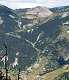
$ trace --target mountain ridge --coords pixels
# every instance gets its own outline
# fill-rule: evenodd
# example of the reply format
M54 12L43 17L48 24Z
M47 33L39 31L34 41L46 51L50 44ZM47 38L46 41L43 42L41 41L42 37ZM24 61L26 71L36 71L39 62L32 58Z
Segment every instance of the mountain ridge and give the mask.
M17 71L20 67L21 71L23 71L27 72L28 75L27 76L29 80L41 79L46 80L46 75L52 74L54 76L59 78L61 75L59 77L59 73L61 74L62 72L60 71L66 72L69 66L69 15L66 14L66 12L62 12L62 14L54 13L52 12L53 15L48 16L42 21L37 22L37 24L31 26L31 25L28 26L27 24L21 24L21 21L22 22L24 23L25 16L24 15L26 14L21 14L19 13L15 15L18 15L13 17L14 13L10 8L9 11L6 9L5 8L6 13L5 14L4 9L2 6L0 10L0 28L2 28L3 33L2 31L0 34L0 51L2 54L3 50L5 54L4 46L3 45L3 41L5 41L7 42L8 54L8 67L11 69L17 69ZM44 10L48 8L44 8L44 9L38 6L32 10L33 12L36 11L36 14L39 10L41 13L42 9L45 13L46 11ZM3 61L0 63L1 67L4 67L3 62ZM64 70L62 67L66 66L67 64L67 66ZM18 26L18 21L20 21L20 24ZM4 28L1 27L5 27L3 25L7 26ZM29 21L28 24L30 24L31 23ZM54 74L57 72L57 75ZM33 21L33 23L31 22L33 25L34 23ZM11 14L12 12L13 14L13 15ZM39 17L41 17L40 14ZM53 79L55 78L53 77L52 77ZM49 75L48 77L50 78ZM8 27L8 31L7 29ZM2 60L4 60L3 58ZM67 15L64 15L65 14ZM24 20L21 20L22 19ZM6 23L3 23L4 22ZM19 27L20 25L20 28ZM10 28L12 29L9 29ZM26 75L25 76L26 78Z

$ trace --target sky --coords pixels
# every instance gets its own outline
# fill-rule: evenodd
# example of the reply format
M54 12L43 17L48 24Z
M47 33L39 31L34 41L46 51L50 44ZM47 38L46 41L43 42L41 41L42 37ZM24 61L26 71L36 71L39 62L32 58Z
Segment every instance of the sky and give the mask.
M30 8L38 6L45 6L50 8L54 7L65 6L69 6L69 0L0 0L0 4L1 4L13 9L26 8Z

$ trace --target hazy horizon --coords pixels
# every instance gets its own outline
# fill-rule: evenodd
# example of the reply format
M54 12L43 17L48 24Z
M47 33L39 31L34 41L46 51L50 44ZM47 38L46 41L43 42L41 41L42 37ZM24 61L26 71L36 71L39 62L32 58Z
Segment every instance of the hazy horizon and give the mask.
M38 6L42 6L50 8L62 6L69 6L69 0L42 0L44 1L40 0L0 0L0 4L4 5L12 9L26 8L30 8Z

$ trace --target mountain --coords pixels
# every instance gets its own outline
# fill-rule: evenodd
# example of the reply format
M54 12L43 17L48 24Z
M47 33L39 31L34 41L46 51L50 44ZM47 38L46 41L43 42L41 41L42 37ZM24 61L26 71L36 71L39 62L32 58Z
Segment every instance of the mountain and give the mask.
M59 13L57 12L61 13L59 12L65 12L69 11L69 6L60 6L62 7L57 7L49 9L53 12Z
M35 15L39 13L39 16L44 17L46 17L52 14L52 13L49 9L45 7L37 6L38 7L30 8L20 9L16 9L15 11L21 14L22 13L33 15Z
M13 44L13 42L15 45L15 49L16 48L20 50L18 51L22 51L20 53L21 58L20 59L21 62L19 63L22 65L25 64L24 66L28 65L26 66L28 66L33 62L37 60L35 57L36 55L38 58L37 54L39 53L41 55L46 55L49 53L46 51L50 50L49 51L50 55L47 56L48 58L49 56L49 59L51 54L52 57L51 58L53 58L54 55L56 58L54 63L54 60L53 62L51 61L52 63L56 64L54 65L57 69L60 65L64 64L64 60L67 58L64 52L62 54L61 50L62 48L64 48L63 50L67 48L67 47L64 46L67 45L68 41L67 40L66 41L67 37L66 38L62 36L59 36L62 34L60 34L62 30L60 29L63 29L59 26L62 26L63 28L63 23L64 23L69 20L68 19L64 19L68 17L62 18L61 16L57 15L58 16L52 16L52 18L49 18L50 16L48 18L50 19L49 20L44 22L40 23L37 25L30 27L25 28L27 27L24 28L26 29L22 28L21 30L17 30L19 31L15 33L17 34L12 33L13 36L12 37L15 35L14 39L15 39L15 41L13 39L13 41L11 44L13 47L14 47L12 44ZM57 54L54 52L52 51L57 51L56 50L56 46L58 49L58 50ZM26 58L22 59L22 56L28 57L28 61ZM20 36L20 38L16 37L16 34ZM63 61L61 64L61 57ZM19 44L17 44L14 43L14 42L17 42ZM57 57L58 55L59 57L59 58ZM26 61L24 62L22 62L22 61ZM31 57L34 56L33 58ZM61 49L60 48L61 46ZM52 55L51 53L52 52ZM56 54L56 56L55 55Z
M22 14L28 11L28 9L31 9L29 8L26 8L22 9L16 9L15 12L19 13L17 14Z
M25 77L29 80L35 80L39 79L48 80L59 80L64 78L64 80L65 80L64 76L65 75L67 70L69 72L69 38L69 14L65 15L69 11L65 11L60 14L51 12L48 8L38 6L38 7L30 9L24 10L25 13L22 12L22 10L18 10L18 11L18 15L16 9L15 11L10 9L6 7L1 5L0 8L0 27L2 32L0 32L0 55L2 56L4 52L5 55L5 51L4 47L3 42L6 41L8 50L8 67L12 69L12 68L16 70L17 67L17 69L20 68L22 73L23 69L24 71L22 75L23 79ZM33 23L29 20L28 15L31 18L29 15L29 13L33 15L36 14L37 14L38 11L38 15L36 16L39 16L41 21L37 22L38 23L34 25L33 26L34 22ZM4 58L3 57L2 62L0 62L1 67L3 67ZM21 25L18 25L18 24L19 20L20 22ZM32 25L27 26L31 23ZM3 25L5 25L4 29L3 26ZM64 14L65 16L63 16ZM69 74L68 72L67 74ZM19 12L20 11L20 14Z
M49 9L45 7L37 6L37 7L29 9L26 13L27 14L33 15L34 16L35 15L39 17L47 17L53 13L49 10Z
M22 24L24 20L25 20L25 23L26 21L28 22L26 24L37 24L38 22L42 22L46 18L51 15L54 14L48 8L39 6L33 8L19 9L14 11L17 12L18 14L22 18ZM26 18L24 19L24 18ZM26 20L25 19L26 19Z
M18 18L16 13L14 13L14 11L10 9L9 8L2 5L0 5L0 33L8 32L12 32L14 30L18 27L17 20L18 22Z

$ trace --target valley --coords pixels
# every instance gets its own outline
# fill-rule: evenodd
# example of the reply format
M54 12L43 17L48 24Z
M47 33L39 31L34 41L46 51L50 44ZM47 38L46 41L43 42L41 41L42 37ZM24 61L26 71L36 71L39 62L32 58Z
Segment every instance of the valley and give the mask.
M0 65L0 70L3 69L2 71L4 72L5 71L4 66L5 68L4 62L5 64L5 56L4 56L6 51L5 50L4 42L6 42L7 50L7 61L8 75L12 76L11 77L11 80L18 80L18 72L19 74L21 79L19 80L69 80L69 27L68 29L69 25L69 6L65 7L58 9L60 8L49 9L45 7L38 6L34 8L28 9L24 10L26 9L13 10L5 6L1 5L0 6L0 58L1 56ZM20 69L20 72L17 71Z

